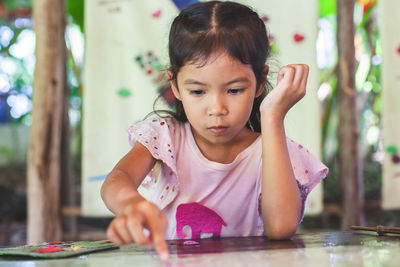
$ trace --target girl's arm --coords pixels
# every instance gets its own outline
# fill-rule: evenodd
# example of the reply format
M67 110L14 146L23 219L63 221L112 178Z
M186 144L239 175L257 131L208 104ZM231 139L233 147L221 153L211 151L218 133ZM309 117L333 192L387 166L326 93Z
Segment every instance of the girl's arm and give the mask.
M169 256L167 244L164 239L164 235L167 225L167 221L164 215L160 211L157 206L152 203L147 201L138 193L137 189L145 177L153 167L156 161L148 150L140 143L136 142L134 146L117 164L107 177L101 188L101 195L106 205L116 216L110 224L107 230L107 237L113 242L119 245L134 243L145 245L149 247L154 246L162 260L166 260ZM151 231L149 236L144 235L144 227Z
M278 75L278 82L276 88L271 91L264 100L260 107L261 115L262 147L262 181L261 208L265 232L268 237L272 239L283 239L291 237L296 231L301 211L301 199L299 190L291 164L288 151L284 126L284 119L288 110L305 95L305 90L308 74L308 65L290 65L281 69Z
M137 191L137 189L143 180L153 167L156 161L146 147L141 144L136 142L133 148L120 160L107 177L101 188L101 196L107 207L111 211L116 215L120 214L126 205L128 203L137 201L139 199L143 199Z

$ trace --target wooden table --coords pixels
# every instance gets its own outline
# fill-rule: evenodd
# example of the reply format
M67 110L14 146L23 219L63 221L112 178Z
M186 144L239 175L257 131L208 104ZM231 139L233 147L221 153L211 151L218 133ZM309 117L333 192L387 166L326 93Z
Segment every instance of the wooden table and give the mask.
M179 267L194 266L221 266L225 267L242 266L276 266L280 267L293 266L394 266L400 266L400 236L393 235L379 236L375 233L367 232L322 232L318 233L298 234L290 240L280 241L271 241L261 237L210 239L199 240L199 246L185 246L168 240L171 255L169 261L165 263L159 260L155 252L136 245L123 246L119 249L101 252L70 258L50 260L37 260L27 259L23 260L7 259L0 260L0 266L80 266L91 266L95 267L108 266L122 267L127 266L175 266Z

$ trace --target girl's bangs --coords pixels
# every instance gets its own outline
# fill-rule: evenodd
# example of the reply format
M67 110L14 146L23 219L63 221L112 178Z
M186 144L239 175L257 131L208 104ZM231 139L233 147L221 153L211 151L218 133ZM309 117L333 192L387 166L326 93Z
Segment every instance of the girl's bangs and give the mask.
M243 33L233 32L224 32L222 31L218 33L212 32L208 32L205 34L196 35L185 42L185 48L181 50L181 59L184 64L196 64L200 67L204 66L212 55L221 52L225 52L233 58L237 59L244 64L251 64L251 59L257 56L257 51L253 44L255 42L250 38L243 38Z

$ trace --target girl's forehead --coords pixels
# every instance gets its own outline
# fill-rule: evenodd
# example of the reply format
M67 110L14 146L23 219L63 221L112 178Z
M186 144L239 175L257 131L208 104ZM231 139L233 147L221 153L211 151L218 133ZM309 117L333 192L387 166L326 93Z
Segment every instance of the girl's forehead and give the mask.
M208 59L201 62L197 61L184 65L180 70L178 76L180 81L186 83L186 79L191 81L194 79L198 81L212 81L220 83L225 83L232 80L239 81L250 81L255 80L254 72L250 64L244 64L240 61L230 56L226 53L221 53L210 56Z
M190 60L185 64L183 65L190 65L199 68L206 67L204 66L222 62L228 64L237 64L246 65L248 64L243 64L240 60L236 58L231 56L227 51L220 50L212 53L210 55L197 58Z

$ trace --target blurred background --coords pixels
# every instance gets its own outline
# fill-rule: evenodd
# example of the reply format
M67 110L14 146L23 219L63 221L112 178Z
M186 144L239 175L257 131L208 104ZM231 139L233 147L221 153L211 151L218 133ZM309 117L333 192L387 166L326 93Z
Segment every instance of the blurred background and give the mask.
M35 33L33 28L32 9L34 3L30 0L0 0L0 215L0 246L20 245L26 243L27 215L27 156L33 104L32 97L35 66ZM381 37L378 25L379 9L377 0L358 0L354 2L355 48L355 57L356 67L355 82L357 98L357 111L359 126L359 143L362 172L364 207L365 225L374 226L381 224L387 226L400 226L400 211L395 209L387 210L382 209L382 170L385 153L391 155L393 163L398 165L397 146L383 146L382 119L383 105L381 75L382 52ZM300 226L299 232L342 229L342 195L340 187L339 175L338 114L337 83L338 58L337 45L337 14L336 1L326 0L318 0L317 36L315 44L316 58L316 65L319 71L317 95L320 107L321 137L321 159L329 167L330 171L322 186L323 210L317 214L307 215ZM67 0L66 5L66 18L65 39L67 51L67 84L69 92L68 112L69 118L70 150L69 181L63 184L68 187L68 196L61 196L60 201L64 240L92 240L105 239L105 230L110 220L109 216L88 217L81 214L82 145L82 105L84 101L83 70L85 54L85 27L84 23L85 5L84 0ZM278 43L274 43L273 53L279 54L281 50ZM121 96L131 94L126 90L119 90ZM301 42L302 36L296 35L294 40ZM400 45L396 53L400 54Z

